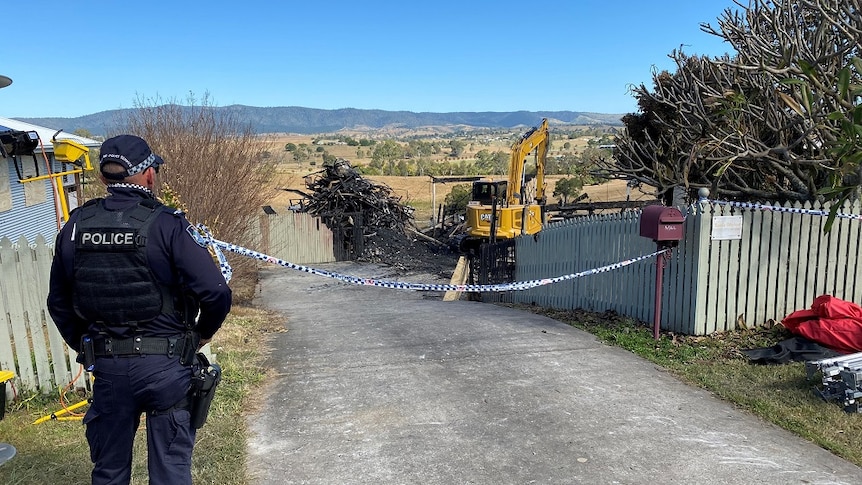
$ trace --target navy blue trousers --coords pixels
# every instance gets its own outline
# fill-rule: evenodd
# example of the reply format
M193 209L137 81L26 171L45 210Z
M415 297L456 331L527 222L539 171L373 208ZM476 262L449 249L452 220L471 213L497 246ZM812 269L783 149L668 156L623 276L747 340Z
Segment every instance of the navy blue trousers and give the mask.
M95 361L93 402L83 419L93 464L92 485L130 483L133 443L142 413L147 412L146 422L149 484L191 484L191 460L196 431L190 424L190 414L186 405L181 409L175 406L186 396L191 383L192 367L180 365L178 358L161 355L146 355L142 356L100 357Z

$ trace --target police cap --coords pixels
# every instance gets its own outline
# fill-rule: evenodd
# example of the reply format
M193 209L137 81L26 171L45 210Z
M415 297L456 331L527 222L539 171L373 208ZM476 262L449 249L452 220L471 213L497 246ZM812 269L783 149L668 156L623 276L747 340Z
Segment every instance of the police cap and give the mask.
M163 164L164 160L153 152L145 140L137 136L124 134L110 138L103 142L100 151L100 168L102 175L111 180L121 180L125 178L142 172L151 166L156 168ZM126 170L118 173L106 172L103 167L111 162L121 166Z

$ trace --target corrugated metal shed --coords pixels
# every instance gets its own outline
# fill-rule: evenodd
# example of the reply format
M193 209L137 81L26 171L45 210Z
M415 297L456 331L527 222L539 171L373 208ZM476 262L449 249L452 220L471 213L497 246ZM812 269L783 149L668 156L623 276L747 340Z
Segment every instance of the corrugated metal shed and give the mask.
M48 241L52 241L58 231L54 202L54 197L50 196L52 188L50 182L46 180L34 182L32 184L42 184L47 196L45 202L27 206L23 184L19 183L11 159L3 159L2 166L4 174L0 174L0 185L3 184L3 175L8 182L11 194L11 209L0 212L0 238L7 237L14 243L23 235L30 244L34 243L37 235L42 234Z
M56 195L50 179L24 183L19 182L18 172L21 168L20 163L17 171L12 158L0 158L0 238L6 237L15 242L23 235L30 244L34 243L37 235L42 235L49 241L53 241L58 231ZM53 173L58 173L64 170L64 166L55 160L53 154L54 149L51 140L58 130L0 117L0 126L19 131L34 131L39 135L40 145L37 149L37 156L36 160L29 156L23 156L26 167L33 167L36 162L40 164L40 173L44 174L47 170L45 159L46 157ZM71 139L91 149L100 147L101 142L62 131L56 138L61 139ZM73 177L64 177L63 185L73 183Z
M44 146L45 151L53 154L53 147L51 143L52 138L58 130L56 129L39 126L13 119L0 117L0 126L4 126L19 131L36 131L38 134ZM100 148L101 142L89 138L78 136L64 131L57 135L58 139L70 139L90 148Z

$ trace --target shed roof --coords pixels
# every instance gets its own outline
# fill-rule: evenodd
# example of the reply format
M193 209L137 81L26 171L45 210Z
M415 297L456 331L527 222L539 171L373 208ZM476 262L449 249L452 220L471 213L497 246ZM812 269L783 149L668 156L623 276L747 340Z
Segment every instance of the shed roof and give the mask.
M51 141L57 131L56 129L36 125L13 119L0 117L0 126L20 131L33 131L37 132L46 152L53 152L53 146ZM79 143L89 148L97 148L101 146L101 142L88 138L68 133L64 131L57 135L59 139L70 139Z

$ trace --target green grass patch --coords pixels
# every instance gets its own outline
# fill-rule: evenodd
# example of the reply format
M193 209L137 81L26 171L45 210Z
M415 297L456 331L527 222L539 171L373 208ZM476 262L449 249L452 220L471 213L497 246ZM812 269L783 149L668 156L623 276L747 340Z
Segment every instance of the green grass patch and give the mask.
M740 351L771 346L793 336L781 325L718 333L710 336L700 337L662 333L658 342L654 339L652 327L611 312L602 314L579 311L566 311L518 306L590 332L604 343L621 347L664 368L684 382L706 389L722 399L800 436L862 467L862 415L845 412L840 404L823 400L813 392L821 383L807 380L804 362L774 365L752 364Z
M264 363L267 334L283 330L282 319L262 311L236 306L211 344L218 363L223 367L223 379L218 389L206 424L198 431L193 460L193 481L197 484L248 484L246 444L247 430L243 415L254 402L252 393L268 375ZM5 418L0 423L0 441L16 446L17 456L0 467L0 484L9 485L75 483L88 483L92 467L81 421L50 421L37 425L32 424L36 419L61 409L58 392L51 395L28 394L9 404ZM147 484L145 420L143 421L136 437L132 477L132 484ZM87 397L83 395L66 396L68 401L75 402Z

